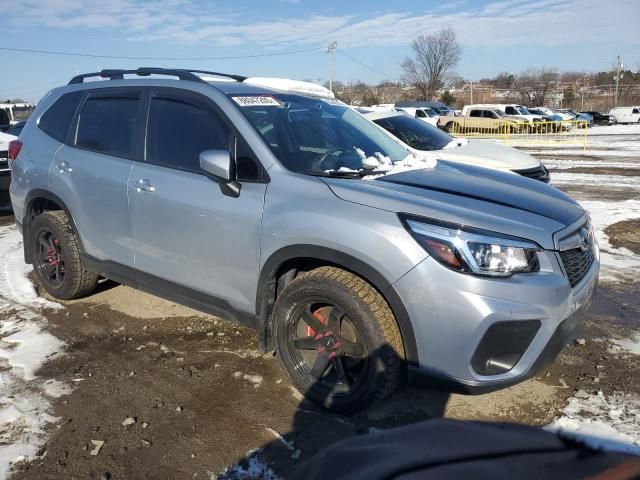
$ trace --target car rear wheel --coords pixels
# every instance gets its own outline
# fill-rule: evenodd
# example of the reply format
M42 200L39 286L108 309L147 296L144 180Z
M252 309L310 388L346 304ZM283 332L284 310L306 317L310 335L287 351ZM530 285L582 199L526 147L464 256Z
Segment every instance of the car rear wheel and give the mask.
M36 217L29 232L30 253L33 260L34 269L40 283L50 295L56 298L66 300L80 297L86 295L95 289L98 282L98 275L85 269L81 262L78 241L72 229L67 215L62 211L49 211Z
M359 411L385 398L395 390L402 378L404 350L399 330L393 314L383 298L372 286L352 273L333 267L321 267L300 275L288 284L278 297L274 310L276 347L278 356L288 373L293 384L309 399L327 408L342 411Z

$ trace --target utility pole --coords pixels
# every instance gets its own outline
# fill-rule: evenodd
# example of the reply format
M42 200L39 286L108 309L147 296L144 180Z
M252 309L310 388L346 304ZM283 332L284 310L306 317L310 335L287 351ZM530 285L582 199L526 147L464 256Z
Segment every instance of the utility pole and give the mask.
M473 104L473 82L470 82L470 104Z
M332 93L333 91L332 87L333 81L333 53L337 47L337 42L333 41L331 44L326 47L326 51L329 57L329 89Z
M624 67L623 66L620 55L617 56L617 70L615 78L614 76L615 84L614 106L614 108L618 106L619 82L622 75L620 70Z

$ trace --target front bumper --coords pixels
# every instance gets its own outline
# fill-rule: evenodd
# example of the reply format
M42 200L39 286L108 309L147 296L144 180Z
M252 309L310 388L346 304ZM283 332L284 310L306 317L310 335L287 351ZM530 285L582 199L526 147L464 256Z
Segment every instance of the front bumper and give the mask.
M394 284L412 320L418 351L419 364L410 366L414 378L427 379L430 385L436 387L444 386L447 390L466 393L482 393L506 387L530 378L554 360L589 306L597 284L600 260L596 258L589 270L575 287L571 288L554 252L546 251L541 253L541 272L515 275L510 278L503 279L465 275L447 269L429 257ZM477 358L483 339L492 326L535 323L539 326L508 370L488 375L478 373Z

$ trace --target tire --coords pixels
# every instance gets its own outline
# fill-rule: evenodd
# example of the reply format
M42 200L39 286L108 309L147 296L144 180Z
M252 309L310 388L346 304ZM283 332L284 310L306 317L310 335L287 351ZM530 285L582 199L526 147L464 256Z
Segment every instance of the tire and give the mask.
M451 133L452 131L454 122L450 122L445 125L444 130L447 133Z
M360 411L389 396L400 384L404 371L404 346L394 315L384 299L372 286L356 275L335 267L321 267L300 275L290 282L278 296L274 309L275 335L277 354L295 387L309 399L325 408L346 412Z
M98 275L85 269L82 264L80 257L79 243L74 233L67 216L63 211L50 211L37 216L34 220L29 232L29 246L35 272L40 283L49 294L58 299L67 300L85 296L94 290L98 282Z

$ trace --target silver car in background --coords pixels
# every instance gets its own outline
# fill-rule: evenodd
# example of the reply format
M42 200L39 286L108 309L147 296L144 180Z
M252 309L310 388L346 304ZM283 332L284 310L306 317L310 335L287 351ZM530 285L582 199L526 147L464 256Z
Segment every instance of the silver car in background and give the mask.
M482 392L509 386L532 376L555 358L590 303L598 279L599 257L588 215L573 199L544 183L508 173L451 162L422 163L375 125L331 96L270 88L240 76L180 69L108 70L76 77L67 85L50 91L41 101L13 147L11 197L16 220L24 236L25 260L32 264L43 287L56 298L67 299L90 294L102 276L256 328L263 351L275 350L295 386L311 399L329 408L356 411L388 396L412 372L455 391ZM88 81L99 76L109 81Z

